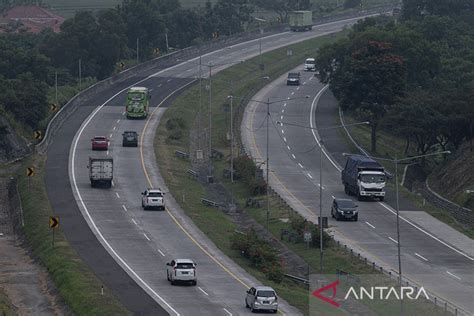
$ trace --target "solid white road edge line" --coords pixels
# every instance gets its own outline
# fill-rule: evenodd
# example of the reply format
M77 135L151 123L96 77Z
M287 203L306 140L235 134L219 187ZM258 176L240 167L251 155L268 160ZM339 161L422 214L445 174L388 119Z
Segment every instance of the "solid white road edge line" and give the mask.
M87 126L94 117L104 106L121 93L129 88L149 79L150 78L145 78L121 90L110 98L100 106L96 108L86 121L85 121L77 134L73 145L71 165L72 177L72 184L82 207L97 236L99 236L102 241L112 253L133 276L150 292L164 304L165 304L167 308L173 312L178 316L180 315L174 308L159 295L156 291L152 289L150 285L143 280L128 264L115 250L105 238L97 226L84 202L78 187L75 172L75 164L76 152L79 139Z
M164 258L165 254L159 249L158 250L158 251Z
M115 192L115 193L118 199L119 198L121 197L119 195L118 192Z
M462 279L458 276L448 271L446 271L448 274L459 280L460 280Z
M231 316L233 315L233 314L229 312L226 308L223 308L226 313Z
M461 255L474 262L474 258L455 248L446 243L430 233L426 231L402 216L399 216L399 218L413 227L417 229L428 236ZM321 148L321 145L319 141L319 137L317 135L315 124L313 117L314 110L322 94L329 86L327 85L320 90L313 100L310 113L310 125L314 139L315 139L319 147ZM333 160L331 156L327 153L325 149L322 149L324 154L326 157L338 171L341 171L340 167ZM381 202L377 202L390 212L396 216L396 211L386 204Z
M122 208L127 212L128 211L125 205L122 205Z
M148 241L152 241L151 240L144 232L143 234Z
M373 228L374 230L375 228L375 226L366 221L365 223L369 226Z
M399 243L394 239L392 237L388 237L391 241L397 244Z

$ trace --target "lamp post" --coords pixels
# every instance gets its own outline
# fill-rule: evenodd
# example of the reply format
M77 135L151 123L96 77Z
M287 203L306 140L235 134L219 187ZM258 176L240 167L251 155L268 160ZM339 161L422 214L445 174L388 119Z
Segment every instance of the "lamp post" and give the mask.
M403 285L402 284L402 277L401 254L400 232L399 223L399 195L398 172L398 164L401 162L407 161L415 159L438 155L448 154L452 153L449 151L443 151L439 152L409 157L401 158L396 157L392 159L380 157L368 156L371 158L378 160L386 161L394 163L395 169L396 205L396 213L397 221L396 219L397 239L398 261L399 286Z
M319 142L320 161L319 184L319 191L320 195L319 208L320 206L319 215L319 219L318 223L320 232L320 274L324 273L323 272L323 221L322 212L323 208L322 204L323 196L323 187L322 174L323 168L322 164L323 158L323 142L321 138L318 142ZM327 130L347 127L361 125L366 125L371 124L367 121L363 121L365 122L361 122L332 126L319 129L315 127L306 126L302 125L283 122L276 122L282 124L304 128L314 130Z
M308 96L293 98L285 99L270 101L270 97L265 101L250 99L249 102L253 102L262 104L266 104L266 111L267 109L266 118L266 174L266 194L267 204L266 223L266 227L268 230L269 220L269 203L270 205L269 198L269 125L271 117L270 112L270 105L272 104L290 101L301 99L307 99L310 97Z

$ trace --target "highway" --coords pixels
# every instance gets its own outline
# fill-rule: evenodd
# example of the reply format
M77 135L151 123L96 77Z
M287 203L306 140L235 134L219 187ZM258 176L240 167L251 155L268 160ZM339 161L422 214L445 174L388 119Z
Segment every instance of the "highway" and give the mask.
M82 258L134 314L151 315L241 315L250 313L244 306L245 289L259 283L223 254L191 223L169 193L166 197L167 212L145 212L141 209L140 194L146 187L160 187L167 191L156 162L152 145L156 126L173 97L182 89L193 83L199 72L198 58L156 72L144 73L112 86L91 102L83 105L63 124L48 151L45 181L49 198L56 214L61 217L62 226L67 238ZM259 54L259 40L255 40L202 55L202 64L225 65L213 67L213 73L230 66L232 62L253 57ZM124 105L126 88L136 85L145 86L152 90L152 115L145 121L124 119ZM354 23L356 18L315 27L312 32L294 33L287 32L262 38L262 52L314 37L339 31L346 25ZM192 258L198 265L198 286L172 286L166 281L165 264L172 258ZM111 189L90 188L87 166L89 156L108 156L114 158L114 183ZM122 148L121 143L121 133L126 130L136 130L141 136L140 148ZM109 151L99 153L91 151L90 138L97 135L105 135L111 139ZM298 311L281 300L280 305L283 314L298 315Z
M322 139L326 148L322 160L323 208L323 216L328 216L330 228L335 237L396 274L398 269L396 218L393 207L395 199L393 192L389 187L385 203L373 201L358 201L359 209L359 222L336 221L329 216L333 197L348 198L341 183L340 166L344 166L345 160L341 153L352 150L344 139L342 129L327 129L332 126L340 125L337 102L329 91L314 77L313 73L304 73L301 65L296 71L302 71L302 86L287 86L283 75L252 98L256 100L287 100L270 105L270 111L273 123L269 123L269 151L270 185L304 216L316 223L319 214L320 140ZM407 200L401 197L400 213L403 218L400 223L402 273L405 279L420 284L440 298L446 299L470 313L474 313L474 244L471 238L459 237L466 249L460 251L454 243L446 242L437 230L430 230L414 223L410 218L423 218L424 214ZM266 104L251 102L247 108L243 122L242 135L245 144L253 157L262 161L267 159L266 151L267 141L265 120L266 116ZM299 98L309 95L309 99L288 100L289 98ZM282 126L275 123L282 120ZM263 124L263 128L257 129Z

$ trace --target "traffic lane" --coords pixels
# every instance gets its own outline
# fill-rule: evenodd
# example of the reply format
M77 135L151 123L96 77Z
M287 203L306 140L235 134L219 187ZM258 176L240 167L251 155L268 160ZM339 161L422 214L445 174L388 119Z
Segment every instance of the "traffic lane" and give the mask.
M379 236L377 237L380 241L378 249L370 248L371 252L382 258L383 262L388 262L392 266L398 266L398 262L397 251L394 252L389 249L397 249L396 244L396 232L392 236L388 236L397 228L394 224L394 217L390 216L387 216L387 210L382 210L380 205L375 210L386 216L377 217L386 223L384 231L376 232ZM420 235L423 233L413 229L410 225L405 223L400 225L400 229L401 233L407 235L412 234L416 234L416 236L408 240L414 241L417 248L421 248L427 242L432 244L437 250L439 253L441 244L436 244L436 240L426 240L427 236ZM367 239L366 232L367 228L357 222L355 225L349 226L345 226L345 234L351 236L351 239L358 241L360 246L363 246L362 242ZM270 157L272 157L273 165L275 167L274 172L279 175L280 164L278 164L278 154L282 157L284 157L281 152L275 150L275 155L272 155L272 150L276 147L270 140ZM308 160L310 170L314 173L319 170L319 160L315 161L314 157L310 157ZM340 173L332 166L329 166L329 170L327 170L329 179L335 179L340 177ZM296 190L291 190L292 194L297 196L301 200L307 200L311 198L307 193L299 192ZM257 143L262 150L267 142L265 136L261 135L256 137ZM288 108L289 112L288 117L298 117L298 112L301 108ZM413 254L404 249L405 241L402 244L402 257L412 258ZM290 142L290 147L302 143L302 137L298 135L299 137ZM293 187L297 182L296 180L288 181L286 177L282 176L277 178L284 179L283 182L290 183ZM282 164L290 164L291 159L286 158L286 163L284 158ZM304 125L304 118L308 115L301 117L300 125ZM280 137L274 133L271 133L271 137L278 139ZM423 263L418 262L412 266L419 266L423 267ZM274 95L281 97L282 90L280 90ZM263 111L256 111L255 114L261 116ZM375 202L365 202L372 207ZM292 113L290 109L297 109L296 113ZM337 195L342 196L346 196L340 191ZM375 225L379 225L380 223L372 219L371 222L375 221ZM286 133L289 139L291 139L291 133ZM339 182L338 184L332 187L342 187ZM334 174L335 175L331 176L331 167ZM324 203L326 209L328 203ZM361 207L361 214L363 211L363 207ZM420 243L420 239L425 241ZM334 223L331 219L330 223ZM389 235L385 233L389 231ZM410 242L408 242L408 246L410 246ZM404 233L406 229L408 232Z
M158 253L153 245L145 236L147 230L143 230L140 215L144 214L139 207L129 207L128 212L123 211L121 200L132 192L127 188L136 188L145 187L146 182L139 164L138 152L123 152L115 154L115 148L119 149L120 140L112 137L111 152L114 157L115 166L114 171L116 179L128 179L126 186L122 187L123 180L115 181L113 189L90 189L88 175L79 172L87 168L87 159L83 159L91 153L85 141L78 146L77 159L76 177L83 200L88 208L92 218L104 237L115 251L122 257L133 270L178 311L190 315L197 309L208 314L223 314L220 306L202 297L202 293L196 287L171 287L165 279L163 272L155 267L166 267L166 260ZM82 139L86 140L97 131L106 129L110 131L111 127L121 115L121 110L112 106L103 108L100 115L96 116L91 122L90 127L84 131ZM127 153L131 154L137 163L135 167L121 163L121 158ZM174 224L164 220L168 218L160 218L162 227L153 225L153 229L161 230ZM184 243L185 237L174 231L176 237L175 242ZM131 124L135 126L144 125L144 121L133 120ZM182 297L186 297L186 302L181 301ZM134 198L140 195L138 190ZM171 228L171 233L176 229ZM189 292L194 292L190 296Z
M126 188L134 188L123 190L120 195L123 200L131 202L128 207L128 213L133 215L138 225L155 246L155 253L162 252L165 256L161 255L166 263L175 258L189 258L197 262L198 285L204 291L198 290L198 297L203 295L213 302L219 302L230 310L239 310L239 314L247 312L242 304L242 298L246 288L233 279L195 245L181 230L177 228L176 224L166 212L149 210L145 211L141 209L140 194L148 185L146 178L143 173L139 155L139 148L124 148L119 147L120 151L116 162L120 172L116 176L118 187L126 180ZM122 123L121 129L130 129L133 122L127 120ZM162 277L165 278L166 264L156 266L158 270L163 270ZM146 132L154 135L154 130L150 129ZM150 148L145 150L154 150Z

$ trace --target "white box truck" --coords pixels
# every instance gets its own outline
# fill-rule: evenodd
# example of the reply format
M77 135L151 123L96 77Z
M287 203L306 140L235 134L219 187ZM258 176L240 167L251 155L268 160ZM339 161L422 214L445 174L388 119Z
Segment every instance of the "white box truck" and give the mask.
M342 171L342 182L344 186L345 193L349 195L354 194L359 201L366 197L369 198L379 198L380 201L383 201L385 196L386 174L384 167L376 161L369 157L358 155L350 155L347 159L345 167Z
M313 21L312 20L312 11L293 11L289 13L289 21L290 29L293 31L302 31L311 30L312 28Z
M91 187L96 187L101 185L109 188L112 186L113 174L113 158L95 158L89 157L89 164L88 164L90 183L91 181Z

